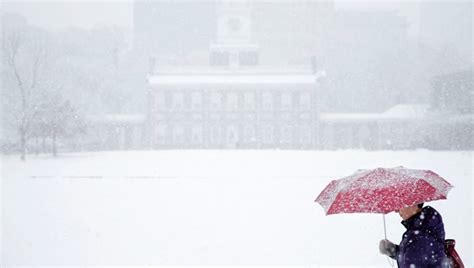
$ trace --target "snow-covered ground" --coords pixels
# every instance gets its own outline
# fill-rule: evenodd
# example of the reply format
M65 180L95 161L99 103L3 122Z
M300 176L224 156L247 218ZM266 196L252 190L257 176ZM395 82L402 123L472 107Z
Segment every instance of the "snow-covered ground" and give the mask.
M313 200L331 179L348 175L360 168L405 166L411 168L432 169L455 185L447 200L430 203L443 214L448 238L457 239L457 249L468 268L473 266L473 183L473 169L472 152L436 152L424 150L420 151L382 152L348 151L321 152L303 151L161 151L84 153L64 154L55 159L49 155L32 156L23 164L16 156L2 156L2 249L4 266L27 265L261 265L346 266L390 267L388 260L378 252L378 241L383 238L383 218L379 214L324 215L324 210ZM403 231L398 214L392 213L386 216L388 238L398 243Z

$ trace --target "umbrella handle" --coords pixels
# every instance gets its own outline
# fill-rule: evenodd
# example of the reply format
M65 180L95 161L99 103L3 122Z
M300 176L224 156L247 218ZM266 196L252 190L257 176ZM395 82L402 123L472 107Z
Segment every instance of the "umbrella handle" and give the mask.
M384 231L384 236L387 241L386 226L385 213L384 215L383 213L383 217ZM394 262L392 258L391 260L391 258L387 256L387 259L389 263L392 266L390 267L394 267Z

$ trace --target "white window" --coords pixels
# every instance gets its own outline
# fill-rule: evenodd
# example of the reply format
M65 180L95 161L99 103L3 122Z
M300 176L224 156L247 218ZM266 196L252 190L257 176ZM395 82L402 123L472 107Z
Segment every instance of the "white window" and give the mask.
M299 96L299 105L301 109L310 109L311 103L311 97L309 92L301 92Z
M221 142L222 131L220 126L212 126L211 129L211 143L216 144L222 143Z
M255 133L255 129L254 126L250 125L245 125L243 129L243 137L246 142L252 142L256 141Z
M193 143L196 144L202 143L203 139L203 128L200 126L193 126L191 132L192 137L191 138Z
M283 126L281 132L282 130L281 137L281 142L286 143L290 143L292 140L292 128L289 126Z
M239 135L237 126L231 125L227 127L226 134L226 140L228 144L230 144L235 145L235 144L239 139Z
M200 109L202 106L202 96L201 92L193 92L191 96L191 105L193 109Z
M212 92L210 98L210 108L213 109L220 109L222 106L222 93L218 92Z
M263 128L262 139L263 137L263 142L268 144L269 143L273 143L274 141L274 127L270 125L268 125Z
M155 132L156 138L156 142L159 144L164 144L166 140L166 132L167 126L164 124L160 124L156 126Z
M155 109L157 110L161 110L166 108L165 93L162 91L160 91L155 93Z
M184 127L182 126L175 126L173 129L173 140L175 144L180 144L184 142Z
M234 92L230 92L232 93L228 93L226 97L227 97L227 101L226 99L227 105L227 109L231 109L234 110L238 108L238 94Z
M244 108L247 109L255 109L255 93L253 92L245 92L243 98L244 96Z
M181 92L175 92L173 95L173 108L176 109L183 109L184 107L184 94Z
M285 92L281 94L281 105L282 109L291 109L292 105L292 94L289 92Z
M273 94L270 92L264 92L262 96L262 105L263 109L269 110L273 109Z

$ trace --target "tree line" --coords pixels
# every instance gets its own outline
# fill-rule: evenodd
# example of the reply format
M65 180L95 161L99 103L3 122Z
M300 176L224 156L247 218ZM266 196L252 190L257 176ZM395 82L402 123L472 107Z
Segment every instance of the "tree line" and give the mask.
M115 27L105 27L88 30L75 28L52 32L30 25L24 17L14 14L2 13L1 54L1 116L0 151L4 153L20 153L20 159L25 160L28 153L51 153L56 157L60 148L70 149L80 142L89 129L88 115L94 115L113 112L118 113L136 109L133 105L131 86L123 81L125 65L121 62L127 49L126 30Z

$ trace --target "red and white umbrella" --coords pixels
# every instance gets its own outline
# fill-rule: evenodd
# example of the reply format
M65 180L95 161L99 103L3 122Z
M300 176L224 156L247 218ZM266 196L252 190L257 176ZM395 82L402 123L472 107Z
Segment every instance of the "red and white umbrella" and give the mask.
M401 208L419 203L447 198L447 194L453 186L440 176L432 171L428 170L423 170L407 169L403 167L397 167L395 168L379 168L371 170L359 170L352 175L331 182L326 187L319 195L315 201L319 203L325 210L327 215L341 213L381 213L386 214L393 211L397 211Z
M448 193L453 186L440 176L433 171L427 170L408 169L403 167L396 167L394 168L380 168L369 170L359 170L350 176L331 181L319 195L315 201L323 207L327 215L342 213L379 213L386 214L393 211L397 211L404 207L435 200L446 199Z

